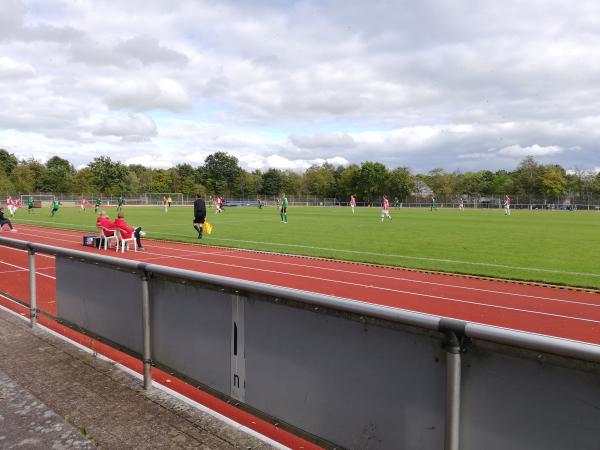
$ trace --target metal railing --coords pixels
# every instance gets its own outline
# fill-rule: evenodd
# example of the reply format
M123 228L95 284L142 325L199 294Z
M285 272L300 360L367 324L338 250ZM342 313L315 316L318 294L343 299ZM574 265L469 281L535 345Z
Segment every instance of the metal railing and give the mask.
M590 362L594 364L600 363L600 346L466 322L340 298L243 280L153 264L149 264L97 254L0 237L0 245L27 251L29 256L30 323L32 327L36 326L38 311L36 293L36 254L39 253L117 268L122 271L129 271L139 275L141 286L140 290L143 330L143 364L144 388L148 389L152 383L152 371L153 359L151 319L151 292L153 275L176 280L197 283L229 292L237 296L249 297L255 294L280 304L300 304L337 313L383 321L387 323L413 327L430 332L441 333L446 355L445 450L458 450L461 412L461 360L466 340L474 339Z

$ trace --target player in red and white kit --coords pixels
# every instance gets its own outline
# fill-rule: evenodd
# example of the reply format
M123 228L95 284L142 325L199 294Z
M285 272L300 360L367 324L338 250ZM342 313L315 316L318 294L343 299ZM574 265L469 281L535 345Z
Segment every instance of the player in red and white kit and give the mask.
M8 196L6 200L7 205L9 212L13 218L16 211L15 200L13 200L11 196Z
M88 201L84 198L83 197L80 201L80 208L79 212L85 212Z
M352 210L353 215L355 212L356 203L356 199L354 195L351 195L350 202L350 206Z
M388 198L384 194L383 199L383 203L381 213L381 221L383 222L385 217L388 217L391 221L392 217L389 211L389 202Z
M504 207L505 216L506 215L510 215L510 206L511 200L509 195L507 193L505 196Z
M223 200L220 196L216 196L215 201L215 205L216 213L222 213L223 211L222 207L223 205Z
M463 197L460 197L459 200L459 209L460 211L464 211L464 201Z

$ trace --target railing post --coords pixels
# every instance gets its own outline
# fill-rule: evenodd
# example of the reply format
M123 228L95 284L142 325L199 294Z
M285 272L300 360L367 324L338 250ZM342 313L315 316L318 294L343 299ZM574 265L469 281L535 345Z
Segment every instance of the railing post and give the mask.
M142 304L143 326L143 389L149 389L152 384L152 363L150 317L149 279L150 278L148 272L144 270L142 277Z
M29 271L29 279L30 301L30 325L33 329L37 323L37 304L36 281L35 252L35 251L30 245L28 249Z
M455 332L447 331L446 352L447 375L446 384L446 414L445 437L445 450L459 450L460 414L461 373L461 348L459 340Z

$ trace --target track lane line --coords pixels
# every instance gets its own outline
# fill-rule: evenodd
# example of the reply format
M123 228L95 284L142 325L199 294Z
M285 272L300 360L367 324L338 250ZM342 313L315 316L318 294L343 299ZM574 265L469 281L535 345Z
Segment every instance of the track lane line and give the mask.
M517 297L584 306L589 306L593 308L600 308L600 304L592 303L526 294L478 288L444 283L432 282L421 280L416 280L404 277L396 277L339 269L301 264L288 262L274 261L263 259L258 260L268 264L275 264L312 269L324 270L332 272L376 278L419 284L430 285L455 289L479 292L512 297ZM222 256L226 258L235 258L255 262L256 259L249 257L225 254L201 252L194 250L188 250L162 246L158 248L191 253L201 257ZM195 261L199 260L179 255L166 255L154 252L146 251L136 258L144 262L163 258ZM46 237L49 239L72 243L71 240L62 239L54 237L55 235L64 236L72 236L72 234L58 233L53 233L50 231ZM267 269L259 269L253 266L229 265L231 267L241 268L243 267L252 270L269 270ZM288 272L280 272L274 271L274 273L283 274L287 274L291 276L307 276ZM143 256L144 254L151 255L158 255L151 259L148 259ZM334 280L322 279L333 282L342 283L340 280ZM228 266L224 263L217 264ZM211 262L209 261L203 260L203 262Z
M578 321L593 323L600 323L600 320L589 319L585 318L525 309L484 303L447 297L402 290L382 287L374 285L368 285L326 278L291 273L266 269L252 268L230 264L213 262L206 260L200 260L203 262L226 267L250 270L275 274L280 275L323 281L329 283L341 284L350 286L373 289L381 291L415 296L450 302L465 304L469 304L488 308L505 310L537 315L546 316ZM184 260L198 261L198 260L185 257L175 257ZM143 252L152 256L153 252ZM350 298L349 300L355 301L355 299ZM313 291L307 291L309 292L320 293ZM63 240L57 238L56 240Z

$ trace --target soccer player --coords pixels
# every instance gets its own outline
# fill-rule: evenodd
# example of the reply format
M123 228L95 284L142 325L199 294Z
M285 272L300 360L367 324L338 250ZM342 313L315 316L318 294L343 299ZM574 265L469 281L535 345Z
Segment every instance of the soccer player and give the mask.
M222 209L223 204L223 200L220 196L216 196L215 199L215 205L216 213L222 213L223 211L223 207Z
M28 214L29 214L33 213L34 203L34 201L32 197L30 197L28 201Z
M353 214L354 216L356 204L356 199L354 195L351 195L350 202L350 206Z
M96 199L95 200L95 213L97 213L99 208L100 208L101 204L101 200L98 198Z
M288 223L287 212L288 201L286 195L285 197L285 193L281 193L281 207L280 211L281 223L285 223L286 224Z
M80 207L79 212L85 212L87 203L88 203L86 199L84 198L83 197L80 201Z
M505 215L510 215L510 206L511 200L509 195L507 193L505 196L504 207L504 211Z
M117 211L122 211L122 209L124 202L124 198L123 200L122 196L119 196L117 200Z
M194 202L194 214L193 225L194 229L198 232L198 239L202 239L203 233L203 224L205 223L206 215L206 205L204 199L202 199L200 194L198 193Z
M63 204L57 200L54 200L51 205L51 217L54 217L55 213L59 210L59 207Z
M381 222L383 222L385 217L387 217L391 220L392 220L392 216L390 215L389 208L389 201L386 195L383 196L383 197L381 213Z
M172 203L172 199L170 195L167 199L168 207L170 208Z
M15 199L14 201L10 195L6 200L7 206L11 217L15 217L14 216L16 210L15 203Z
M459 211L464 211L464 200L462 196L459 199Z
M436 202L436 198L434 194L431 196L430 211L437 210Z
M168 207L169 207L167 198L168 197L164 196L163 197L162 203L164 208L165 214L169 213L168 212Z
M13 228L11 221L4 216L4 209L1 205L0 208L0 232L1 232L4 225L7 224L11 232L16 232L17 230Z

